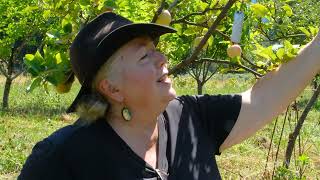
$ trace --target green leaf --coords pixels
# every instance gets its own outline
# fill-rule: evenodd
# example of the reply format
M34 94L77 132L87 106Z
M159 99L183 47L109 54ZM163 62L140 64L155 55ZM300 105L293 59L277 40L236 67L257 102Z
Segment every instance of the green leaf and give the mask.
M266 66L265 65L265 63L263 61L259 61L255 64L260 67Z
M304 27L298 27L298 29L304 33L305 35L306 33L306 36L310 37L311 35L309 31Z
M265 48L260 45L257 46L256 44L257 48L257 50L254 50L253 53L267 59L271 59L273 60L277 59L277 58L272 49L272 46L266 47L268 48Z
M253 53L266 59L269 59L269 56L266 54L258 50L251 51L253 52Z
M201 1L198 3L198 4L201 10L205 10L207 8L208 4Z
M290 6L286 4L286 6L285 4L282 8L286 11L286 15L289 17L293 15L293 12Z
M222 32L226 30L226 26L224 25L218 25L217 30L218 30Z
M63 71L57 70L56 71L52 71L50 75L46 77L46 80L52 84L55 85L62 83L65 81L65 75Z
M219 44L230 44L230 41L220 41Z
M42 17L46 19L49 18L52 14L50 13L53 13L49 10L46 10L44 11L42 16L44 16Z
M25 8L20 12L25 13L27 14L32 12L33 11L38 9L38 7L36 6L28 6Z
M218 0L212 0L210 4L210 8L214 8L215 7Z
M257 3L252 5L251 4L251 9L256 16L261 18L267 15L268 11L267 7L264 6L264 5Z
M106 0L104 3L105 6L110 7L116 7L116 5L115 0Z
M34 55L32 54L26 54L25 56L25 60L32 61L34 59Z
M278 49L278 51L276 53L277 56L280 60L284 58L283 57L285 53L285 52L284 48L282 48Z
M43 60L43 58L39 51L37 51L34 56L34 59L40 62L44 61Z
M173 27L177 30L177 34L182 35L183 31L182 29L182 25L180 24L174 24Z
M303 154L302 155L298 157L298 161L299 161L304 164L308 164L310 160L310 159L307 155Z
M80 5L85 6L90 5L90 0L80 0Z
M200 33L194 30L196 29L190 28L189 28L182 33L187 36L188 36Z
M63 26L63 28L64 32L67 33L71 33L72 31L72 25L73 24L69 23Z
M207 42L209 46L212 46L213 42L214 42L214 40L213 36L210 36Z
M43 61L43 59L40 53L37 51L38 52L34 55L30 54L26 54L24 58L24 62L27 66L28 68L28 72L31 73L32 76L38 76L42 69L41 64Z
M309 30L310 30L312 36L315 37L317 34L319 30L317 27L315 27L309 26Z
M40 86L41 82L42 82L42 78L40 77L36 77L38 78L33 79L31 84L28 86L26 90L28 94L29 93L32 92L36 87Z
M56 64L60 64L62 61L61 54L59 53L57 53L55 57L56 59Z
M284 41L284 45L285 49L289 50L293 49L293 45L289 42L291 41L285 40Z
M62 20L62 26L65 33L71 33L72 31L72 25L70 21L71 20L67 20L66 18Z
M239 64L238 61L239 63L238 57L232 57L234 58L230 58L230 62L237 64Z
M57 38L54 34L47 32L46 35L50 38Z

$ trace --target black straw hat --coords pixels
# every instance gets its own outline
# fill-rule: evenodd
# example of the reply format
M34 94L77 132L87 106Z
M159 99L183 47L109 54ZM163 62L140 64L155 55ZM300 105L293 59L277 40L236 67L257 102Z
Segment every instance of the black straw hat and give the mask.
M135 23L121 16L111 12L107 12L100 15L87 24L76 36L70 48L70 58L72 69L82 86L77 96L71 105L67 110L68 113L75 112L77 106L81 99L87 95L91 94L91 87L93 79L102 65L122 46L134 38L145 35L155 39L164 34L176 32L177 31L170 27L151 23Z

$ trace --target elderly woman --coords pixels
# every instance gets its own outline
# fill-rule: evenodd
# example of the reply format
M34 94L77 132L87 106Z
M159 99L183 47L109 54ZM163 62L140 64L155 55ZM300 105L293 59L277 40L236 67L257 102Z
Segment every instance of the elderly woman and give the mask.
M79 32L70 49L70 53L72 68L82 86L80 92L68 111L76 111L80 114L80 118L75 124L64 127L35 145L21 172L19 179L99 179L124 180L143 179L198 180L221 179L214 155L218 155L225 149L240 142L249 137L283 111L307 85L320 68L320 56L319 37L317 37L301 51L297 57L277 70L268 74L251 88L241 94L231 95L177 96L168 75L167 62L166 57L156 50L153 40L166 33L172 33L176 31L169 27L149 23L143 24L134 23L118 15L109 12L98 16Z

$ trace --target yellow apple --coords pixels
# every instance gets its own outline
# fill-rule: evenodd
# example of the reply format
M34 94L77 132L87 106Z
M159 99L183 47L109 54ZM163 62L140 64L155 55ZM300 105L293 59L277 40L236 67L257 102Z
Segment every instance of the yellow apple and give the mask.
M104 6L102 9L103 12L111 12L115 9L112 7L108 6Z
M206 29L205 27L202 31L202 35L205 35L208 31L207 27Z
M196 37L194 40L192 47L195 48L198 46L203 38L203 36L199 36L201 37ZM208 40L205 45L204 45L202 49L207 49L208 45Z
M169 26L170 25L172 18L171 20L171 15L169 11L167 10L163 10L159 16L158 17L156 21L157 25L158 24Z
M233 57L241 56L242 49L241 48L238 44L235 44L231 46L227 49L227 53L230 58L235 58Z
M70 91L72 85L72 81L71 83L62 83L57 85L56 87L56 91L60 94L66 93Z

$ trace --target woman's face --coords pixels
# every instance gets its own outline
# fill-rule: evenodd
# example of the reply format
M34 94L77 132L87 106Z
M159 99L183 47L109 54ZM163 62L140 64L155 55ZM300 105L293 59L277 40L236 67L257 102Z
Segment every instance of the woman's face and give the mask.
M139 37L129 42L119 49L117 52L115 67L111 68L118 68L117 76L118 76L117 84L119 92L123 96L123 100L126 106L131 107L145 107L165 105L166 106L171 100L175 98L176 93L172 86L172 83L168 76L167 61L166 57L156 50L152 40L147 37Z

